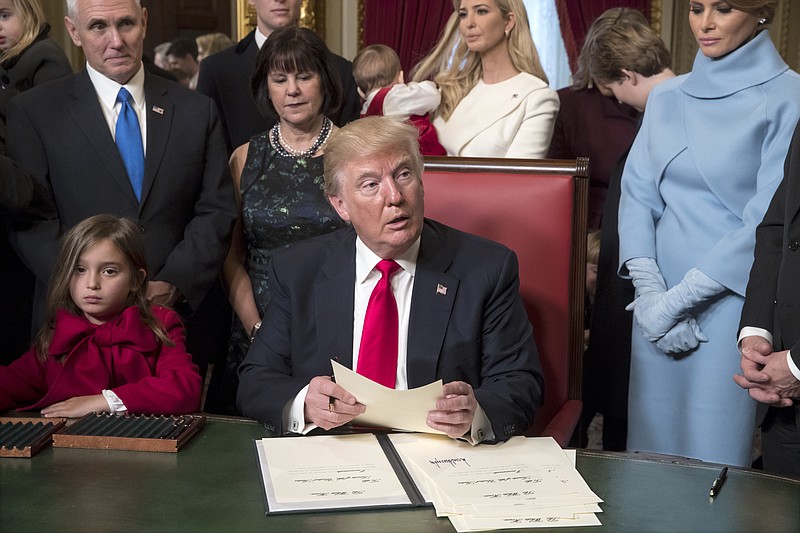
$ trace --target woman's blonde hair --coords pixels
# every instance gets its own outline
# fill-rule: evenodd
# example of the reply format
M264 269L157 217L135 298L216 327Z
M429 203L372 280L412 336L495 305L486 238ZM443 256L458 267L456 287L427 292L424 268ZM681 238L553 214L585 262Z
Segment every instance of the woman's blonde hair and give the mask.
M197 45L199 55L202 54L202 59L223 50L235 44L233 40L226 34L219 32L198 35L195 40Z
M47 319L36 337L36 354L42 360L46 360L53 336L57 311L63 309L79 317L82 313L72 298L70 292L70 284L74 270L82 254L88 249L103 241L109 241L122 253L132 274L130 291L125 306L137 306L143 324L148 326L161 341L168 345L173 345L163 326L152 313L151 307L146 297L147 277L138 275L140 270L146 271L144 244L138 226L131 220L101 213L86 219L74 226L63 238L50 282L47 295Z
M469 51L467 44L461 36L459 30L460 17L459 12L461 0L453 0L454 9L436 46L412 71L412 80L419 81L433 78L441 90L441 102L434 114L445 119L449 119L457 105L475 86L481 78L483 72L480 55ZM515 15L515 23L508 36L508 49L513 66L519 71L528 73L547 82L547 77L541 65L531 34L526 10L521 0L486 0L493 1L500 11L503 18L507 20L511 12Z
M12 0L13 7L22 24L23 30L22 35L17 44L6 50L0 52L0 62L3 63L18 56L37 39L46 23L42 8L38 0Z

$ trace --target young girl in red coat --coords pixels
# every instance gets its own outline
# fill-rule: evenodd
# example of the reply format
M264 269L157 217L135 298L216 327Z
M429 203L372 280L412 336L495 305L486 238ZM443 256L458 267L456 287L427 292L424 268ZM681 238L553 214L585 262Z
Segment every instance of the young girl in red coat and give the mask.
M107 215L97 215L78 224L65 235L55 266L48 293L48 316L31 349L7 367L0 367L0 411L16 408L23 410L40 409L44 417L79 417L92 412L121 412L151 414L181 414L198 410L202 388L201 378L184 345L184 326L178 315L170 309L150 305L146 299L146 275L143 243L138 228L132 221Z

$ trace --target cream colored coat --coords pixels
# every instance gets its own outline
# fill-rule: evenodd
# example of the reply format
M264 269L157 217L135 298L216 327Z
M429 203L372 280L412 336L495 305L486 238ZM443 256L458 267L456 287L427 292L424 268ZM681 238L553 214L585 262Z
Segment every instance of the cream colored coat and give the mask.
M544 158L548 150L559 105L557 93L548 87L544 81L527 73L522 73L497 84L485 84L482 80L461 100L448 121L438 117L433 120L440 142L451 156L518 158Z

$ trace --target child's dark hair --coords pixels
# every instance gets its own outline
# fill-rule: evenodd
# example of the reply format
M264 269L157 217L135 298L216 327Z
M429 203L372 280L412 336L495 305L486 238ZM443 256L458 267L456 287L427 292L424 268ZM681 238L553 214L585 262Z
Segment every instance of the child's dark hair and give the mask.
M137 306L143 324L148 326L161 341L168 345L173 345L161 323L152 313L150 305L146 297L147 275L139 275L140 271L146 271L144 245L139 229L135 223L130 220L105 214L90 217L76 225L64 235L51 277L47 297L47 315L46 322L39 331L35 340L37 356L42 360L46 360L55 327L56 312L60 309L64 309L75 315L83 314L70 296L70 282L75 268L82 254L89 248L105 240L109 241L122 253L132 273L130 291L125 306Z

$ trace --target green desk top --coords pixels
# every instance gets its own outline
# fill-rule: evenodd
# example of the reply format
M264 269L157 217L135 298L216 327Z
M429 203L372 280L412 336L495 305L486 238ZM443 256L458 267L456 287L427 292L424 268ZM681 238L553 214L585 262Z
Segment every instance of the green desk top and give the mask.
M0 532L29 531L264 531L377 532L406 531L417 532L454 531L448 520L436 518L432 508L373 511L355 511L266 516L252 439L269 436L264 427L251 421L210 417L205 428L178 454L48 448L29 459L0 458ZM625 454L585 451L578 451L577 467L590 486L603 500L602 527L580 528L582 532L621 531L800 531L800 481L763 474L756 471L731 468L719 495L712 501L707 494L719 470L719 465L647 460ZM551 530L566 533L574 529L560 528Z

